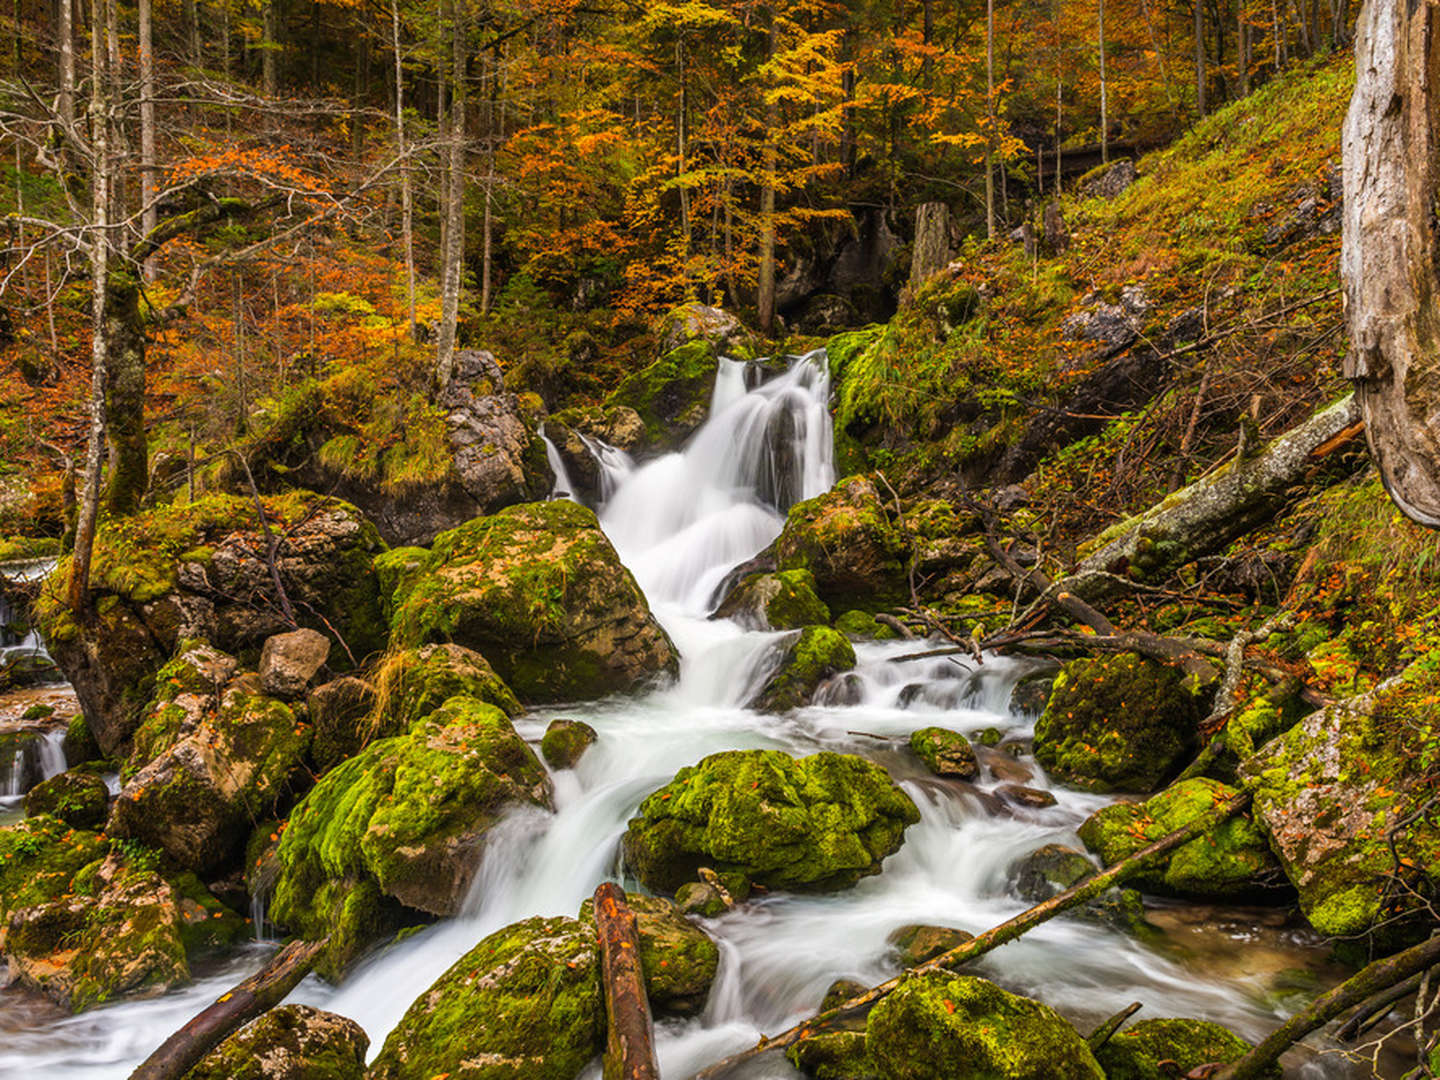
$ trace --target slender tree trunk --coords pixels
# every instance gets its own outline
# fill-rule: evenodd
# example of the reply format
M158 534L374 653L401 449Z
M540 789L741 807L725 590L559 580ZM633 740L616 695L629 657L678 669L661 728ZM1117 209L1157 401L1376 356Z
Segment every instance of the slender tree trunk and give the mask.
M200 66L202 62L201 33L199 11L197 0L183 0L183 19L186 44L187 59L190 64Z
M995 163L994 52L994 0L987 0L986 19L986 129L985 152L985 194L987 238L994 240L996 233L995 194L994 171Z
M398 0L391 0L392 42L394 51L395 105L397 151L401 159L400 169L402 213L402 229L407 285L407 311L412 341L418 338L416 307L416 280L413 233L413 205L411 171L405 125L404 102L404 76L401 41L401 27Z
M1197 114L1202 118L1207 114L1206 91L1206 67L1204 25L1204 12L1202 0L1194 0L1194 36Z
M496 151L497 139L503 139L503 110L499 94L501 58L497 50L490 75L486 112L486 165L482 233L482 264L480 309L482 316L489 313L492 297L493 249L493 200L496 177Z
M1237 64L1241 98L1250 94L1250 48L1249 27L1246 10L1246 0L1237 0Z
M1105 11L1104 0L1098 0L1098 34L1099 56L1100 98L1100 131L1102 163L1109 164L1108 126L1108 86L1106 62Z
M57 28L59 63L59 82L58 111L68 133L72 131L75 120L75 101L74 6L74 0L58 0L58 21Z
M689 106L687 58L683 36L676 41L676 54L679 78L679 98L676 122L677 176L683 176L687 169L688 139L688 116ZM679 196L681 216L681 232L683 257L687 265L684 273L688 282L688 262L691 245L690 199L687 185L682 183L679 188Z
M262 91L265 96L274 98L277 92L277 73L276 56L278 49L278 23L277 0L264 0L263 9L263 23L261 49Z
M779 126L778 105L772 100L766 104L766 139L762 160L760 220L761 228L757 293L758 322L762 333L768 336L773 332L775 312L775 222L777 157L774 145ZM769 12L768 57L773 60L776 50L775 12L773 6Z
M1435 192L1440 185L1440 17L1434 2L1401 4L1398 0L1370 0L1362 10L1356 36L1356 87L1342 133L1344 220L1341 264L1351 345L1343 370L1353 380L1366 424L1366 437L1388 491L1403 513L1424 525L1440 528L1440 307L1440 229L1434 213Z
M437 357L437 381L441 390L447 385L453 372L459 304L463 281L465 174L465 73L466 55L462 0L451 0L452 57L448 161L448 199L442 285L442 314Z
M141 155L140 195L142 208L142 232L148 235L157 225L157 212L154 206L156 154L154 67L151 0L138 0L138 42L140 77L140 131ZM145 280L152 280L154 273L153 258L146 258L143 268Z

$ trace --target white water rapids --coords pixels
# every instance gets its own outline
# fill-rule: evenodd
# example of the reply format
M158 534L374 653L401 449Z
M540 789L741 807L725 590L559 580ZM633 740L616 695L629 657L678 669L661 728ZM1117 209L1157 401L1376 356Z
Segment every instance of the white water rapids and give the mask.
M338 989L309 978L292 997L357 1019L370 1034L372 1056L413 1000L481 937L527 915L574 914L599 882L620 876L618 839L643 797L707 754L733 748L778 748L798 755L828 749L865 754L884 764L914 798L923 815L880 874L836 895L768 895L703 924L721 946L721 970L704 1015L686 1022L663 1021L657 1030L662 1072L676 1079L813 1013L830 982L843 976L870 984L896 973L885 936L904 923L944 924L977 933L1028 907L1007 886L1013 862L1046 842L1076 843L1074 828L1105 799L1055 788L1058 805L1040 810L1012 808L987 794L1018 766L1029 771L1031 787L1050 787L1033 758L981 753L989 764L975 786L939 782L925 773L901 747L911 731L934 723L972 734L994 726L1010 741L1029 736L1032 719L1009 712L1010 691L1027 666L995 657L980 668L948 658L894 664L915 642L859 644L858 704L807 707L785 716L763 715L742 706L766 672L777 636L706 618L727 571L765 547L780 533L786 504L828 490L834 478L825 357L821 353L793 361L788 371L748 390L745 365L722 361L709 420L682 451L633 467L621 454L600 453L606 492L600 520L683 655L677 683L643 694L531 713L516 724L534 742L557 715L584 719L601 735L574 770L555 773L556 812L516 811L493 832L465 914L420 932L368 958ZM1189 1016L1218 1020L1251 1039L1270 1031L1286 1010L1275 1002L1271 973L1239 964L1224 977L1098 925L1061 917L986 957L975 970L1058 1008L1084 1030L1136 999L1145 1003L1140 1017ZM216 973L155 1001L130 1001L75 1017L34 1022L0 1012L0 1076L124 1077L151 1048L267 955L256 945ZM797 1076L773 1055L743 1074L752 1078ZM1339 1064L1332 1057L1303 1067L1306 1076L1332 1075Z

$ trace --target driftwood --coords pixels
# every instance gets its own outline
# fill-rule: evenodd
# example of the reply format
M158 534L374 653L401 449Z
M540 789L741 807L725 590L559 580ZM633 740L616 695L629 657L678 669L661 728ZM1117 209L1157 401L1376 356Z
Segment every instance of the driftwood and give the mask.
M130 1080L177 1080L182 1077L222 1041L248 1021L262 1014L281 1001L311 969L316 957L328 942L328 938L317 942L295 941L284 947L262 968L216 1000L168 1038L130 1075Z
M1143 1007L1141 1002L1132 1002L1123 1009L1100 1024L1087 1038L1087 1043L1092 1052L1096 1051L1107 1043L1119 1030L1126 1021Z
M1256 1080L1292 1046L1305 1036L1350 1009L1367 1001L1379 993L1440 962L1440 934L1420 944L1369 964L1354 976L1322 995L1294 1016L1244 1056L1215 1074L1215 1080Z
M1395 1004L1414 993L1420 988L1425 972L1414 975L1365 1001L1336 1032L1336 1040L1343 1042L1350 1042L1362 1035L1383 1020L1392 1010Z
M653 1048L653 1024L640 961L638 932L634 915L626 902L624 891L612 882L599 885L594 894L594 913L598 932L608 1031L603 1070L604 1080L658 1080L659 1074Z
M795 1026L774 1037L764 1038L754 1047L731 1056L696 1073L690 1080L716 1080L763 1053L784 1049L825 1030L836 1023L866 1011L916 975L957 968L1017 938L1029 930L1127 880L1155 860L1250 807L1251 795L1244 792L1216 805L1184 827L1169 834L1074 887L1031 908L968 941Z

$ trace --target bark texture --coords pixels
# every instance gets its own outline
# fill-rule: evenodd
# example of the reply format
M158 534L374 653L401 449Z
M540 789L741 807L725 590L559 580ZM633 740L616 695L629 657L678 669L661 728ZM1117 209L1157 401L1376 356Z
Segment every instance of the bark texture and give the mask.
M916 208L915 238L911 263L909 285L912 291L917 290L934 274L945 267L949 259L949 211L944 202L926 202Z
M635 916L627 904L623 890L613 883L603 883L594 893L594 910L599 939L608 1031L603 1070L605 1080L658 1080L659 1073L654 1054L652 1018L641 965L639 936Z
M1437 264L1436 192L1440 179L1440 53L1435 37L1440 21L1435 0L1369 0L1360 15L1356 47L1356 87L1343 130L1344 227L1341 266L1351 343L1345 366L1365 418L1368 443L1390 495L1405 514L1423 525L1440 528L1440 308L1440 269Z

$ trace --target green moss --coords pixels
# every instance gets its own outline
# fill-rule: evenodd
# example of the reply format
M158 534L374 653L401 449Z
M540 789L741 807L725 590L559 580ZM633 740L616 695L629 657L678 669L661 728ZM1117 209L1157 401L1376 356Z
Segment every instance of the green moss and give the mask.
M387 734L405 731L457 695L462 695L499 707L509 718L519 716L524 710L514 694L481 654L457 645L445 644L424 646L392 655L381 668L376 678L382 712L377 727Z
M683 915L675 903L667 899L631 893L625 900L635 917L646 993L653 1009L662 1014L694 1015L703 1009L718 970L719 949L707 934ZM586 900L579 911L579 920L593 925L593 900Z
M809 570L813 576L815 593L833 610L857 609L873 613L908 600L909 590L906 574L907 545L904 535L891 523L873 483L867 477L849 477L826 494L792 505L775 550L780 570Z
M369 1039L357 1023L304 1005L282 1005L268 1011L225 1040L185 1074L185 1080L275 1080L278 1074L284 1080L363 1080Z
M695 876L702 865L720 872L741 872L757 883L771 887L822 891L848 887L864 876L879 872L881 861L900 847L905 828L920 818L914 805L879 766L854 756L826 752L798 759L780 751L721 752L679 772L671 783L646 798L622 841L627 865L647 887L670 893Z
M875 1080L879 1076L870 1066L867 1054L865 1033L860 1031L833 1031L821 1033L796 1043L786 1051L786 1057L797 1069L815 1080Z
M644 423L648 442L654 445L666 444L684 436L704 422L713 390L717 367L717 354L714 344L697 338L677 347L645 368L626 377L604 401L607 409L618 405L634 408Z
M1036 1001L1007 993L985 979L932 974L911 979L875 1007L867 1022L866 1039L872 1067L888 1080L969 1080L981 1076L993 1080L1103 1080L1105 1076L1082 1037L1052 1009Z
M812 626L804 629L787 645L776 671L769 677L754 704L764 711L781 712L808 704L816 689L828 678L854 668L856 659L853 647L843 633L825 626Z
M47 537L13 536L0 539L0 563L35 560L58 556L62 547L58 539Z
M1177 1075L1183 1075L1202 1065L1233 1062L1247 1052L1252 1045L1218 1024L1201 1020L1158 1018L1143 1021L1113 1036L1094 1053L1109 1080L1166 1080ZM1279 1080L1282 1071L1273 1066L1262 1075Z
M978 775L978 765L974 751L965 735L939 727L929 727L913 732L909 740L909 747L925 764L929 770L937 775L970 779Z
M872 614L858 610L849 610L834 621L834 627L853 640L887 640L896 639L902 636L892 627L878 622Z
M55 900L69 891L72 879L84 867L102 858L108 851L109 843L94 833L75 829L60 820L41 814L0 830L0 915L7 915L16 910Z
M596 731L589 725L579 721L557 719L547 726L541 741L541 754L554 769L573 768L588 747L594 743L598 737Z
M60 774L38 784L27 793L25 799L26 814L32 817L49 814L77 829L97 829L104 823L108 804L108 791L103 780L99 776L71 770Z
M429 1080L441 1074L468 1080L572 1080L602 1047L604 1038L603 1000L598 971L598 951L593 926L572 919L535 917L507 927L484 939L451 967L427 992L419 997L392 1032L368 1074L371 1080Z

